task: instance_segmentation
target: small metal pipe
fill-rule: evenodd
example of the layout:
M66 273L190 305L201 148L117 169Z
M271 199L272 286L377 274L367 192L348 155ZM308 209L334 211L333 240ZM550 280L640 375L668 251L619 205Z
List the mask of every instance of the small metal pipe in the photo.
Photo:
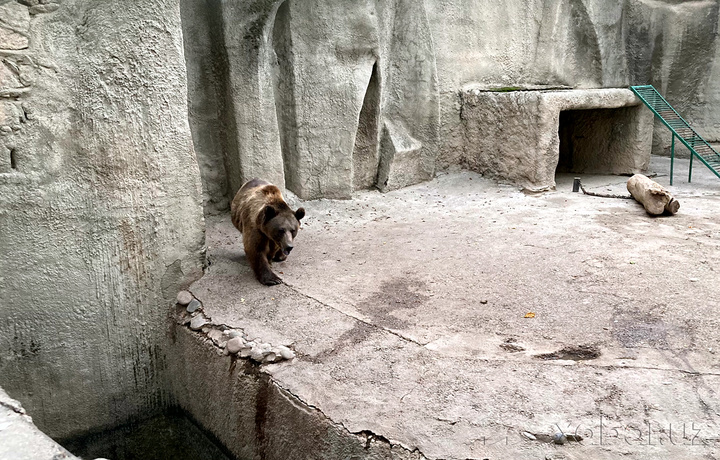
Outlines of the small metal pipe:
M670 184L672 187L673 183L674 159L675 141L675 137L674 132L672 136L671 153L671 157L670 178Z
M688 183L690 183L691 182L692 170L694 153L691 150L690 155L690 161L689 168Z

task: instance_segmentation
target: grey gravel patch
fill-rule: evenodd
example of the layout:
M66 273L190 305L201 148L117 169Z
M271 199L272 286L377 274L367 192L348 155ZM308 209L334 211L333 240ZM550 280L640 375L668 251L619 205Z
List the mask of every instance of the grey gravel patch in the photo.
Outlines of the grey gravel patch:
M526 349L522 346L516 343L516 339L512 338L507 338L505 342L499 345L502 349L508 352L512 353L525 351Z
M584 439L581 435L566 434L562 432L556 432L552 435L549 435L541 433L533 433L526 431L521 432L521 434L530 440L535 441L542 443L553 443L561 445L565 444L567 442L580 442Z

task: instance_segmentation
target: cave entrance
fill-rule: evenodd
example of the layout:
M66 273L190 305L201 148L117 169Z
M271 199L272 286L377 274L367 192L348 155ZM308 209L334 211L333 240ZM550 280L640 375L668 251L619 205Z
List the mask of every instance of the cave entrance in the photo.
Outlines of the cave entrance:
M636 141L630 128L632 119L637 110L636 106L616 108L582 109L566 110L560 112L558 129L559 143L559 154L556 173L575 173L617 174L625 170L631 148Z

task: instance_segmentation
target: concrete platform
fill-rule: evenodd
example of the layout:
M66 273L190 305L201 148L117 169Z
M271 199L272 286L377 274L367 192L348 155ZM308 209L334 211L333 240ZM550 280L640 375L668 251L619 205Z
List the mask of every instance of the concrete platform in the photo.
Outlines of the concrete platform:
M248 337L292 346L299 356L292 361L262 366L261 371L305 407L316 409L349 432L383 439L420 458L437 459L600 459L713 458L720 454L720 318L720 179L696 165L692 184L686 184L687 160L676 162L675 186L670 188L682 205L677 216L652 218L633 200L599 198L571 192L572 175L557 176L557 191L531 195L464 171L443 174L431 182L389 193L365 192L348 201L304 201L307 216L290 259L273 267L287 284L269 288L255 282L243 254L240 237L227 216L208 220L209 271L190 288L214 324L243 329ZM625 193L626 176L582 176L584 187L600 193ZM653 157L651 168L659 173L656 180L667 187L670 160ZM549 438L557 432L582 436L583 440L554 445Z

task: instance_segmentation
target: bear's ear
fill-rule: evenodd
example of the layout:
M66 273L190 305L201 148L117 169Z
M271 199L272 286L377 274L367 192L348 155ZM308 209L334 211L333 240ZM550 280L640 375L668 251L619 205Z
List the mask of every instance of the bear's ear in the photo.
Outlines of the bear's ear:
M278 214L277 210L273 207L271 206L265 206L261 212L259 216L260 224L264 224L268 222L272 219Z
M305 215L305 211L303 207L299 208L295 211L295 216L298 221L300 221Z

